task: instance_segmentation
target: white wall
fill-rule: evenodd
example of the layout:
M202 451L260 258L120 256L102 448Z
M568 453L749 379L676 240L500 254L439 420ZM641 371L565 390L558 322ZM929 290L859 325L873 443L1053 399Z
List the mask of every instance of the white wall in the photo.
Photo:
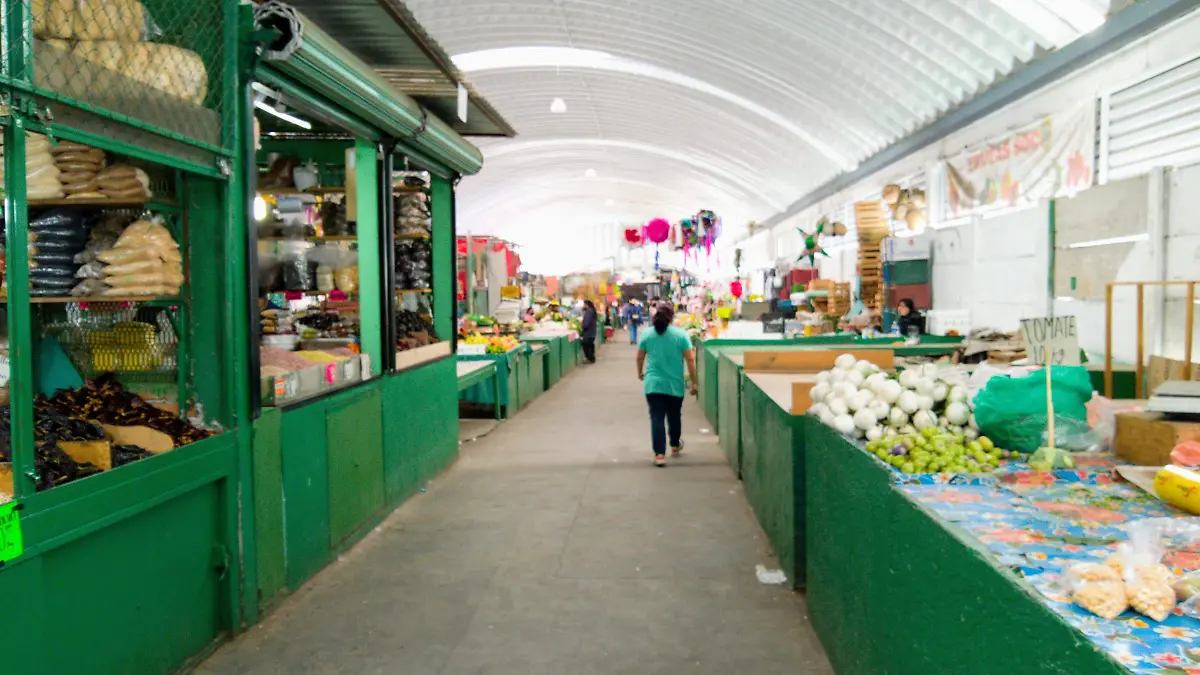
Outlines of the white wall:
M1200 281L1200 164L1171 171L1166 181L1165 276L1166 280L1189 281ZM1182 359L1185 352L1186 306L1186 291L1182 288L1170 288L1167 293L1164 323L1165 331L1162 354L1170 358ZM1194 307L1192 361L1200 361L1200 307ZM1200 288L1196 293L1200 298Z
M973 218L967 224L940 229L934 233L933 258L933 301L935 310L969 310L973 329L988 328L1005 331L1016 330L1023 318L1047 315L1049 307L1048 276L1049 202L1043 202L1036 207L987 218Z

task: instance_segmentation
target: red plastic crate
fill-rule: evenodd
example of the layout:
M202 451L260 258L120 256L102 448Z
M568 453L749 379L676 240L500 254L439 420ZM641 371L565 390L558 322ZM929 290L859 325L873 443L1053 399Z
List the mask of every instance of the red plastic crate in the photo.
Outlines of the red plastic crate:
M919 310L932 309L931 294L932 288L931 284L907 284L887 287L887 296L890 307L894 308L901 299L910 298Z

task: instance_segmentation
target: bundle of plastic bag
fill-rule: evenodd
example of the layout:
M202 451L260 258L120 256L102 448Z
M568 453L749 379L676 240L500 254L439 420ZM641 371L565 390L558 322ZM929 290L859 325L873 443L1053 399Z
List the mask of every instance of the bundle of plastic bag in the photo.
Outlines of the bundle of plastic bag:
M105 295L138 296L177 295L184 280L182 272L182 257L178 246L160 216L152 219L136 221L124 230L112 248L97 255L97 260L106 264L104 282L109 287Z
M986 385L974 398L976 420L982 434L992 439L998 446L1031 453L1044 445L1045 432L1048 426L1046 376L1043 368L1024 377L1016 378L1000 375L991 378ZM1056 446L1076 450L1084 450L1094 443L1087 421L1086 403L1092 398L1093 391L1090 378L1085 368L1078 366L1054 366L1051 373L1051 385L1055 412Z

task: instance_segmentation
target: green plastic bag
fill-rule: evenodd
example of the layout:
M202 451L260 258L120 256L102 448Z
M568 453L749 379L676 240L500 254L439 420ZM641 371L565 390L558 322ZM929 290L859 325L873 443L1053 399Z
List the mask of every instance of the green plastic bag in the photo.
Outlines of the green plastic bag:
M1002 375L991 378L985 387L974 398L974 414L981 433L991 439L998 447L1025 452L1031 452L1046 444L1047 418L1046 383L1045 369L1040 369L1024 377L1014 378ZM1090 429L1087 423L1086 404L1092 397L1093 391L1088 371L1082 366L1054 366L1051 373L1051 385L1054 401L1056 433L1055 446L1075 450L1085 450L1091 443Z

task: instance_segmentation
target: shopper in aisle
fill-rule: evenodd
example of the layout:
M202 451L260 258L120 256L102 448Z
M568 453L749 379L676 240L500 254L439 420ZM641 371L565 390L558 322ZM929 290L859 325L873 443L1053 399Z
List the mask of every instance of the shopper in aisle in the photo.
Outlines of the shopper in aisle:
M902 336L916 337L924 334L926 330L926 323L925 318L921 313L916 310L914 300L907 298L903 298L897 304L897 310L898 316L897 325L899 332Z
M630 338L630 344L638 344L638 331L643 319L642 311L639 303L636 299L632 299L626 307L625 314L625 321L628 327Z
M689 381L691 393L696 394L697 373L694 348L686 332L672 325L674 311L664 304L655 313L652 320L653 330L647 332L640 338L636 362L639 379L644 382L644 390L649 408L654 464L660 467L666 466L666 449L669 441L673 456L678 456L683 449L681 411ZM684 379L684 364L688 370L689 380Z
M597 311L594 304L591 300L584 300L580 326L581 331L582 352L589 363L596 363L595 350L595 343L597 335L598 317Z

